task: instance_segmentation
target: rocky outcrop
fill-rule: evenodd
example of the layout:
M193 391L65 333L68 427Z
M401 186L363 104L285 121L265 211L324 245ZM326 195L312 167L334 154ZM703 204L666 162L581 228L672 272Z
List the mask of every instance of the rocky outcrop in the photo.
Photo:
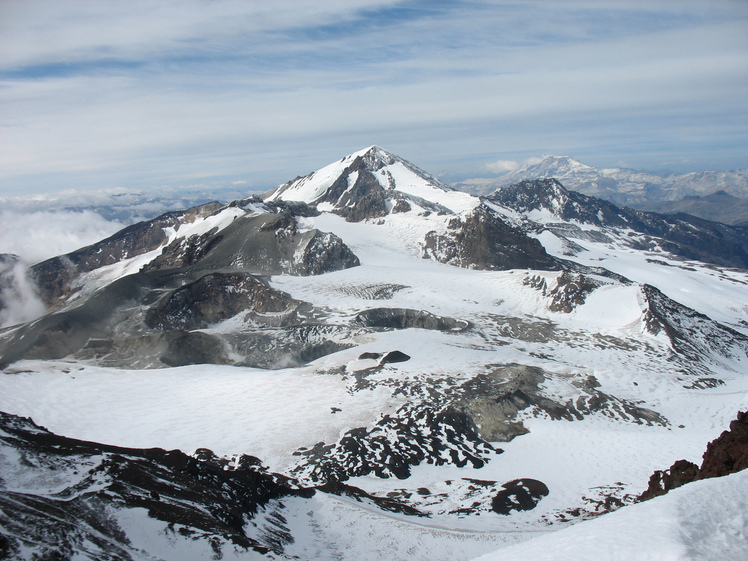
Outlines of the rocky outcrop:
M194 282L186 284L168 294L158 305L150 309L146 315L145 322L149 327L165 330L192 330L206 327L232 317L243 312L247 314L247 318L259 319L268 314L273 314L275 318L283 315L285 323L293 318L293 312L300 302L293 300L289 295L273 289L256 277L247 273L214 273L206 275Z
M438 316L423 310L419 310L396 308L373 308L361 312L356 315L355 322L363 326L378 329L398 329L417 328L444 331L461 331L470 327L468 322L451 318Z
M280 214L266 213L241 215L220 231L213 229L203 234L177 239L164 248L161 254L142 268L144 272L178 269L189 267L195 270L215 271L220 270L235 270L262 276L289 274L306 276L350 268L360 264L358 259L339 237L315 229L301 231L294 216L286 212Z
M525 511L534 509L543 497L549 495L549 489L543 482L530 478L511 481L503 485L503 490L498 492L494 497L492 501L492 510L497 513L503 515L509 515L515 511Z
M678 460L669 469L655 472L650 478L648 488L638 499L642 501L665 494L671 490L693 481L715 477L719 477L740 471L748 468L748 412L739 412L736 419L731 422L728 431L724 431L719 437L708 444L700 467L693 463L685 460Z
M466 415L481 438L489 442L504 442L529 432L522 422L517 420L518 412L532 408L537 412L548 416L552 419L569 421L582 420L586 415L597 414L638 424L655 425L667 425L667 420L657 413L599 390L599 384L593 376L575 378L570 381L568 391L573 396L564 402L559 402L544 395L540 386L546 380L546 374L541 368L517 364L512 364L493 368L460 385L460 396L452 406Z
M426 234L423 247L423 256L440 262L467 268L493 270L524 269L549 270L563 268L555 259L548 255L539 241L526 235L522 230L507 223L485 205L480 205L473 211L450 220L447 231L440 233L434 230Z
M543 296L548 296L550 301L548 306L549 310L556 312L569 313L585 302L587 297L596 289L604 284L584 274L567 271L563 271L557 278L554 285L550 288L544 277L536 275L530 276L523 281L525 285L531 286L541 292Z
M481 468L485 463L484 454L502 452L480 438L468 418L462 413L451 408L436 411L430 407L416 408L405 405L395 415L384 415L371 430L363 427L350 430L335 444L320 443L309 449L301 449L294 453L305 459L293 473L302 480L316 482L335 480L344 481L349 478L373 474L382 478L396 477L403 480L410 476L412 467L424 463L438 465L453 464L459 467L470 465L475 468Z

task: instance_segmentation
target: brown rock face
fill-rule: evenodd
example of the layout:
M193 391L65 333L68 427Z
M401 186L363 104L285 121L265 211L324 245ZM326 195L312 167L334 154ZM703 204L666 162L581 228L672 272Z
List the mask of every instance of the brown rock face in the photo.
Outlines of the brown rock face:
M662 495L673 489L693 481L727 475L748 468L748 412L739 412L736 420L731 421L729 431L725 431L716 439L707 445L707 449L703 456L703 461L700 468L694 464L685 460L678 460L667 470L658 470L650 477L648 489L640 497L641 501Z
M748 468L748 412L739 412L736 420L730 423L729 431L725 431L715 440L707 446L700 472L700 479L722 476Z

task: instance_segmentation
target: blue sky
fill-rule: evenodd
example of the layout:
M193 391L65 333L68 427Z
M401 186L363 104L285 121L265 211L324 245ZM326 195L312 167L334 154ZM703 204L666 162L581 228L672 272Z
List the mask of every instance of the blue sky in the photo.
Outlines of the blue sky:
M0 197L71 189L237 187L263 190L375 143L446 179L487 176L510 162L523 162L546 154L569 155L598 167L619 166L680 171L748 167L748 1L666 0L390 1L366 0L210 1L0 0Z

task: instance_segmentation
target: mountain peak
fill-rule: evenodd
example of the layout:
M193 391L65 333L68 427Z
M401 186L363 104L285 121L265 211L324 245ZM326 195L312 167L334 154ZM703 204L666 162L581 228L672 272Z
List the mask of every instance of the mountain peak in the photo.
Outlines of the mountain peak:
M376 145L372 145L349 155L310 174L295 179L273 189L262 196L266 201L285 200L301 201L311 205L328 205L327 210L334 210L352 221L383 216L391 212L394 208L403 209L414 203L424 209L458 212L476 207L479 201L470 195L457 191L408 161ZM363 200L367 209L363 214L351 209ZM396 204L401 200L408 200L409 204Z

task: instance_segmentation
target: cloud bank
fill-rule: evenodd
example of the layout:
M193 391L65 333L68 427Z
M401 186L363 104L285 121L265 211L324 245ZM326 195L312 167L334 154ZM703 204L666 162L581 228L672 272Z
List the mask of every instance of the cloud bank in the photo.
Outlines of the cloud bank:
M0 253L17 255L22 262L30 265L55 256L67 253L96 242L111 235L123 227L122 223L109 221L93 211L42 211L27 213L21 213L5 210L0 212Z
M693 168L745 167L748 139L748 4L740 1L639 0L605 2L532 0L520 3L504 1L349 0L264 2L206 1L113 2L9 0L0 4L0 184L6 193L111 187L178 187L202 182L221 187L241 181L250 188L268 188L375 142L432 171L447 168L474 174L488 162L519 161L540 153L569 154L603 168L623 159L638 167L659 167L663 162L689 159Z

